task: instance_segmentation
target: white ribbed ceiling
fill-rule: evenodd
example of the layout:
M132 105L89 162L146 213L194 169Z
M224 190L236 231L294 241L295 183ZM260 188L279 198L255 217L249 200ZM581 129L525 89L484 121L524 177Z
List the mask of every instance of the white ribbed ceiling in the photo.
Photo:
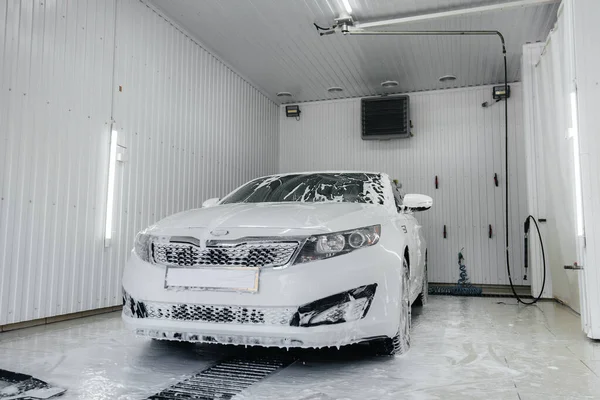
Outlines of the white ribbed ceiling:
M281 102L295 102L365 96L385 93L406 92L490 84L503 82L503 65L500 42L497 37L374 37L333 35L319 37L312 23L329 26L344 8L341 0L151 0L155 5L272 98L276 99L276 93L284 91L292 93L294 97L277 100ZM509 81L520 81L520 63L523 43L544 41L555 21L558 6L558 2L445 18L378 28L384 30L500 30L507 40ZM503 3L507 1L432 0L349 0L355 19L362 23L385 18L393 18ZM383 89L379 83L387 80L399 81L399 87L392 89ZM457 76L457 81L441 83L437 78L449 74ZM342 87L345 91L331 94L326 89L333 86Z

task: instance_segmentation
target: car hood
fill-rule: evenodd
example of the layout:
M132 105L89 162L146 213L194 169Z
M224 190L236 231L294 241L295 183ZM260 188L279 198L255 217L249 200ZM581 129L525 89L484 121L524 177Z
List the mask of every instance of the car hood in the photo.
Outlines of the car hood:
M310 229L317 231L335 231L348 229L380 223L381 218L387 214L387 210L384 206L358 203L290 203L243 203L220 205L208 208L194 209L176 214L162 220L154 226L151 230L165 230L197 228L207 228L211 230L219 228L228 229L243 228L247 229L260 228Z

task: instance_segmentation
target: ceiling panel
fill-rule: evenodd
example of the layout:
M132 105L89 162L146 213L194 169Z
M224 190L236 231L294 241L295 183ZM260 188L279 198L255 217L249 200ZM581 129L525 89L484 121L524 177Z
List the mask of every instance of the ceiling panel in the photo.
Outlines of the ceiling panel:
M480 85L503 82L503 63L500 41L495 37L376 37L332 35L319 36L312 23L328 26L343 8L342 0L152 0L154 4L209 48L274 99L277 92L286 91L293 93L293 98L279 99L280 102L297 102L374 95L387 92L394 93ZM509 81L519 81L522 44L544 40L556 20L558 2L539 5L453 17L387 27L378 30L500 30L507 40ZM431 0L349 0L355 18L364 23L378 19L409 16L506 2L505 1ZM396 80L400 85L394 89L383 89L379 83L386 80ZM437 78L447 74L457 75L457 81L442 84ZM331 95L326 89L332 86L341 86L345 91Z

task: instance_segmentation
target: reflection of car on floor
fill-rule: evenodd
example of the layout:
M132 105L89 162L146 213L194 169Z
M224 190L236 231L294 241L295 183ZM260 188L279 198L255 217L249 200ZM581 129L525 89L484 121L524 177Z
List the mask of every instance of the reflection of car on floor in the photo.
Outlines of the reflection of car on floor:
M412 212L431 208L432 199L422 195L401 196L395 184L383 173L323 172L284 174L258 178L240 187L223 199L206 200L202 209L191 210L170 216L138 234L134 250L123 277L124 301L123 318L127 326L138 334L158 339L280 347L317 347L336 346L368 341L382 354L404 353L409 347L410 305L416 301L425 302L427 297L426 246L418 223Z

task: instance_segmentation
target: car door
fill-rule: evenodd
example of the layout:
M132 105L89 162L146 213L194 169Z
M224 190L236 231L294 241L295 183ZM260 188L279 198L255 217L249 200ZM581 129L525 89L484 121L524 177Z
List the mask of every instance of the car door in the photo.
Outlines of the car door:
M422 231L422 227L414 216L412 211L403 209L402 204L402 197L396 184L391 180L391 186L399 216L398 221L398 227L400 231L406 235L407 243L409 247L411 300L421 292L424 270L424 244Z
M416 254L414 250L415 246L415 238L413 233L414 229L414 218L403 210L402 205L402 197L395 183L390 180L393 195L396 205L396 214L393 218L394 223L399 232L406 238L406 244L409 249L410 271L410 294L412 297L414 290L414 283L416 279L415 274L417 272L413 266Z
M421 291L424 272L424 260L425 256L424 251L422 227L411 211L403 211L406 218L407 229L410 236L410 242L413 244L409 250L411 269L411 296L417 296Z

